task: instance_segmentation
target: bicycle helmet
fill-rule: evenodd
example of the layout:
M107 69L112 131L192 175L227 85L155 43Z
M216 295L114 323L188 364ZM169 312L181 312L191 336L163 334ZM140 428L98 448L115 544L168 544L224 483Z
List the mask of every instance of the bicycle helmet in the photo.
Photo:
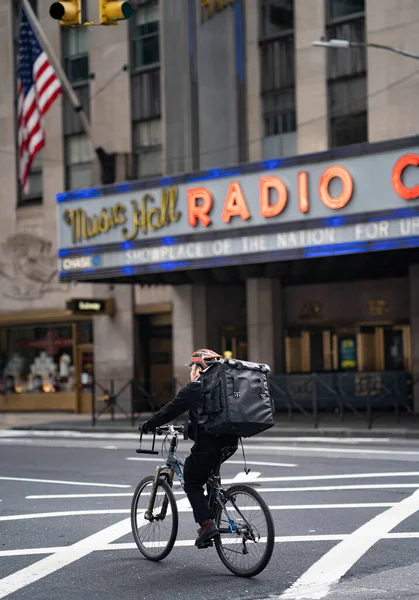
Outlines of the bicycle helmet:
M213 362L219 359L222 359L222 356L211 350L207 349L200 349L195 351L190 358L190 362L186 365L189 366L198 365L205 369Z

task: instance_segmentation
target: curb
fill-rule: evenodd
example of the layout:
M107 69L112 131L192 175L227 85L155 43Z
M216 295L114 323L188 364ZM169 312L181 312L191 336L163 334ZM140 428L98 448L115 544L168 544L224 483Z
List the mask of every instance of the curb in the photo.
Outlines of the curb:
M327 438L333 437L350 438L354 437L361 438L390 438L419 439L419 430L399 429L368 429L346 428L290 428L274 427L263 432L263 436L268 437L323 437ZM70 424L58 424L52 423L50 424L20 426L10 427L9 430L18 431L64 431L73 431L86 434L93 433L129 433L134 434L138 431L135 426L130 428L124 427L95 426L81 427ZM258 439L256 435L254 439Z

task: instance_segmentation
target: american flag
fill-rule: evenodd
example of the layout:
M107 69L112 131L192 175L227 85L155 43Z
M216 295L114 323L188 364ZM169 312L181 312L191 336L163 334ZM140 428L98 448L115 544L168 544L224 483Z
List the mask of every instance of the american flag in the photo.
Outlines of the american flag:
M61 85L48 59L47 55L40 45L24 11L22 10L19 41L18 92L18 140L19 162L19 176L23 190L27 193L29 189L28 181L30 169L35 156L44 147L45 135L42 125L42 118L55 99L61 92Z

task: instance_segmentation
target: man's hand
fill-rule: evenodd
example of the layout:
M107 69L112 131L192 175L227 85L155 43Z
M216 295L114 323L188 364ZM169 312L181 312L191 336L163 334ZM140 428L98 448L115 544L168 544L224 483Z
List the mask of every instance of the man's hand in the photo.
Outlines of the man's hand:
M140 424L139 427L141 434L145 434L151 431L152 431L152 429L149 425L148 421L144 421L146 422Z

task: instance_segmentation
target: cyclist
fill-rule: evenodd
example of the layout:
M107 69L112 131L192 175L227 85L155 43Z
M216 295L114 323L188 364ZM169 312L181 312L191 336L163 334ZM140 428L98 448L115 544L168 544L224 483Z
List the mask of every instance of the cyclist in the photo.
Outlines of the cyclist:
M223 357L211 350L205 349L199 349L193 353L187 366L191 366L190 381L178 393L175 398L139 427L143 434L154 430L179 416L188 410L191 424L190 438L195 442L185 462L184 471L185 491L192 508L195 520L200 526L195 544L199 547L220 533L212 519L209 507L204 492L204 486L212 470L220 461L222 448L229 446L237 450L238 444L238 437L234 435L206 435L198 414L198 409L201 405L201 386L199 381L200 373L211 365L211 362Z

